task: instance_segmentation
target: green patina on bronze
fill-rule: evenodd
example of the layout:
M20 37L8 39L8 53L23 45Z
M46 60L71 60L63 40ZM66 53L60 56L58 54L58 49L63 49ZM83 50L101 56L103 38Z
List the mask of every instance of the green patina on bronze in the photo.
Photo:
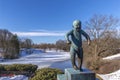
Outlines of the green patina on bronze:
M90 42L90 38L88 34L84 31L81 29L81 22L79 20L75 20L73 23L73 29L66 34L65 37L67 41L68 44L71 44L70 51L72 65L74 69L82 71L82 65L83 59L83 55L82 40L82 35L87 39L88 43L89 46ZM78 62L78 67L75 62L76 61L75 58L77 54L78 58L77 60ZM69 35L71 37L69 40Z

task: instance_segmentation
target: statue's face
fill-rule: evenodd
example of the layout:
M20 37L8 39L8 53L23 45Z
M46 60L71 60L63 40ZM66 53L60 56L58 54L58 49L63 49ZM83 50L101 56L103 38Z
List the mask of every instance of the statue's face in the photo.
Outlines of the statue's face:
M73 23L73 27L75 29L73 30L80 31L81 27L81 22L79 20L75 20Z
M80 31L81 27L81 26L80 22L79 24L75 24L74 27L74 28L76 31Z

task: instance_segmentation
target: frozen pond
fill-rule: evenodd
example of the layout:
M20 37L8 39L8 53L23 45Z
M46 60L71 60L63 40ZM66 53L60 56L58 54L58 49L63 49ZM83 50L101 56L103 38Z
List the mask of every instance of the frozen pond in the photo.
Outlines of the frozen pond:
M36 51L30 55L26 55L18 59L10 60L2 62L0 62L0 64L33 64L38 65L38 68L48 67L55 68L59 68L63 70L65 69L63 68L68 68L69 67L70 68L71 67L70 58L70 54L67 52L62 52L48 51L45 53L44 53L40 51L40 53L38 50Z

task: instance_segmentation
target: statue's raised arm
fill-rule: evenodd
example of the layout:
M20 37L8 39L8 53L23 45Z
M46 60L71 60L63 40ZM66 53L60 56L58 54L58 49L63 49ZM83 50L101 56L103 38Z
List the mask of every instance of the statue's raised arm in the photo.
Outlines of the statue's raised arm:
M89 46L91 41L89 36L85 31L81 30L82 35L87 39L88 43Z

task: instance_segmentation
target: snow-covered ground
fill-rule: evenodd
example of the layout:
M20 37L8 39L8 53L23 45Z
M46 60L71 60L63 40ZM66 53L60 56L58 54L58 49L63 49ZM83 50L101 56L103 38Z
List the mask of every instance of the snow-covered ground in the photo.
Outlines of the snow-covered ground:
M97 74L104 80L120 80L120 70L116 71L112 73L108 74Z
M109 74L97 74L102 78L104 79L102 80L120 80L120 69L117 71L113 72ZM102 59L104 60L120 60L120 53L112 56L109 56ZM108 64L108 66L109 66L109 65Z

